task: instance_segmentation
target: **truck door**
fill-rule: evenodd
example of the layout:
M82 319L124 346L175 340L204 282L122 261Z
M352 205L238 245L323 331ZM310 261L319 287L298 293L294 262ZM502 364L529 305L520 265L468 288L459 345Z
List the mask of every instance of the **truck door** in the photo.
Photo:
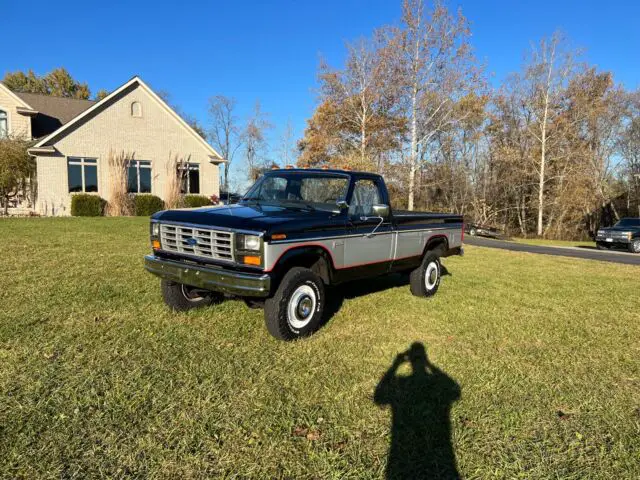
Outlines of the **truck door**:
M377 275L387 272L391 264L394 238L393 229L389 216L383 219L376 217L372 206L383 202L382 187L375 179L360 179L355 182L348 210L348 222L347 235L345 239L344 264L351 272L349 276L355 278L362 276Z

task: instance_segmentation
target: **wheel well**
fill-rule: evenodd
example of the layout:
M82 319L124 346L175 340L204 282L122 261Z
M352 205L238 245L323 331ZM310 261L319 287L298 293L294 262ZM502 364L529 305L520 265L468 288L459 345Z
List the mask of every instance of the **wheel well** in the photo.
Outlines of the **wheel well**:
M435 252L438 256L442 256L447 252L448 248L448 240L446 236L442 236L438 235L430 238L427 243L423 252L423 257L427 252L431 251Z
M303 247L289 251L285 257L279 260L274 269L274 271L279 281L291 268L298 267L308 268L321 278L325 284L330 284L333 273L333 268L331 260L326 252L321 248L306 248Z

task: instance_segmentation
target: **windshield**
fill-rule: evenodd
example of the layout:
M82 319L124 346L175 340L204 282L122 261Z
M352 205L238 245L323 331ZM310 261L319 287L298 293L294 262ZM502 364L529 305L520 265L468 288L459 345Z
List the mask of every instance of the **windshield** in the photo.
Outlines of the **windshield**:
M615 227L640 227L640 218L623 218L617 223L616 223Z
M242 199L243 203L252 202L274 204L280 204L287 207L335 211L337 200L345 200L349 183L349 177L345 175L332 175L313 173L283 172L263 176L254 184Z

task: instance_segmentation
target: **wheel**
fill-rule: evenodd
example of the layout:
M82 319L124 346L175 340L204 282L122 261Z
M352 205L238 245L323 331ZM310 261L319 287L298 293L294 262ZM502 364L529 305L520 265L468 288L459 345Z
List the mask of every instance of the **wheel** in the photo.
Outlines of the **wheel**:
M608 250L608 247L604 245L597 243L596 246L597 249L600 250Z
M410 277L410 290L413 295L421 297L429 297L435 295L439 287L441 276L441 266L439 257L433 252L428 252L425 256L420 266L411 272Z
M630 253L640 253L640 238L637 238L632 240L628 247Z
M475 228L471 228L469 232L470 237L471 236L475 236L477 234L477 230Z
M314 273L308 269L300 267L294 267L285 274L278 287L274 296L266 300L264 311L266 327L270 334L279 340L290 340L307 336L320 328L325 302L323 281Z
M176 311L184 311L221 302L224 297L222 293L208 291L182 284L172 282L162 279L161 282L161 290L163 299L166 305Z

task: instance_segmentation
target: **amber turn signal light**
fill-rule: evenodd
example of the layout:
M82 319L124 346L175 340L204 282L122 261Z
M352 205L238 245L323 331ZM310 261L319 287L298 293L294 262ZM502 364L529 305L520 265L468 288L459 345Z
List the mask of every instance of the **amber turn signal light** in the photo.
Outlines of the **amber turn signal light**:
M161 249L161 245L159 240L154 240L153 239L152 244L153 249Z
M271 237L272 240L282 240L287 238L286 234L273 234Z
M244 256L243 259L243 263L246 264L251 265L260 266L261 262L261 257L259 256Z

